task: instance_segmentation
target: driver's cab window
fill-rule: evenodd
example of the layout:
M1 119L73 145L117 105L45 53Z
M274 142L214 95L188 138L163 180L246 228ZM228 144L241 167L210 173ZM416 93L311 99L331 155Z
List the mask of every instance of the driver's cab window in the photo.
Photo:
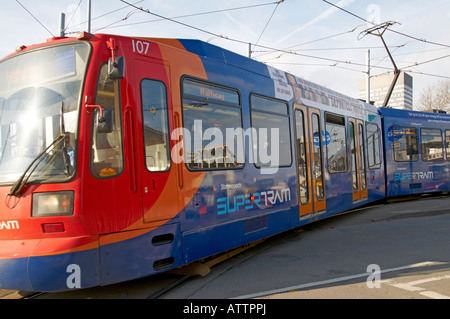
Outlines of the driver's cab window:
M91 148L91 171L94 176L100 178L105 178L117 176L123 171L123 161L122 138L120 102L119 85L119 80L111 80L109 77L107 64L104 64L100 70L96 92L95 104L100 106L105 110L112 110L113 120L112 132L104 133L98 131L99 109L94 109L92 128L93 128Z

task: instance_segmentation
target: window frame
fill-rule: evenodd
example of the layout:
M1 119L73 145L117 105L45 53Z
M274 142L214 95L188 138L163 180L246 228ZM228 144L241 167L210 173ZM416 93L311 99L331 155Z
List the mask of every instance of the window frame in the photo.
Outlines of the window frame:
M120 136L121 158L121 170L115 174L112 175L100 176L100 174L94 173L93 166L94 139L96 138L95 132L98 134L95 128L95 123L98 117L98 110L99 109L95 108L92 113L91 127L91 131L89 151L89 169L92 176L97 179L102 180L118 177L122 175L125 170L124 140L123 127L122 108L121 91L121 83L120 79L114 80L114 85L117 86L118 111L119 115L114 112L114 117L113 126L117 120L120 124ZM102 72L103 68L108 68L108 62L103 62L99 67L97 76L94 99L94 104L99 105L97 99L99 88L100 79ZM103 134L111 134L109 133L100 133ZM102 108L104 106L100 105Z
M153 173L160 173L170 171L172 166L171 149L172 151L171 144L170 131L169 108L167 87L163 81L155 79L147 78L143 78L140 83L140 90L142 121L143 144L144 152L143 151L144 157L144 164L148 172ZM155 82L161 84L164 90L165 106L165 111L167 132L168 138L166 142L166 153L168 166L163 170L150 170L147 164L146 140L145 137L145 122L144 105L142 85L144 81L148 81Z
M449 161L450 161L450 129L446 129L444 133L444 137L445 139L444 144L446 156L446 160Z
M364 137L365 131L365 124L362 120L361 122L357 122L358 131L359 147L360 156L359 161L360 167L360 174L361 190L367 190L367 174L366 153L366 148L367 148L365 136Z
M305 195L303 196L299 194L299 199L300 203L304 205L310 203L310 179L309 174L310 176L308 161L308 156L309 152L307 149L306 141L307 137L307 133L305 123L307 121L307 117L305 117L305 112L301 109L294 109L295 134L295 143L297 155L298 176L299 186L299 191L303 187L305 190ZM297 126L298 122L296 121L299 119L296 114L301 114L301 132L303 139L303 144L298 143L298 135L299 131ZM299 163L300 157L304 161L302 170L304 171L300 172L300 167ZM304 180L304 186L300 186L300 173ZM304 158L300 156L300 152L304 151ZM300 150L301 145L303 145L304 150Z
M329 145L327 142L326 145L327 163L327 167L328 173L332 174L347 173L348 171L348 159L347 152L348 154L347 139L347 124L345 116L343 116L329 112L325 112L325 138L326 136L327 131L328 133L327 124L329 124L335 126L342 126L343 128L344 142L344 146L345 150L344 154L345 160L344 158L345 168L344 170L335 171L331 171L330 168ZM336 120L336 121L333 122L327 120L329 116ZM338 118L343 121L343 124L341 124L337 123L337 117ZM340 148L339 151L342 151L343 148ZM336 152L335 154L339 153L340 152ZM330 135L331 137L331 132ZM322 138L323 140L323 135ZM331 140L330 143L331 145Z
M350 170L352 178L352 192L357 192L360 188L360 178L358 173L358 169L357 146L357 125L356 120L352 121L348 121L348 125L347 130L348 131L350 147L349 146L350 156Z
M239 110L240 118L240 127L244 132L243 119L242 100L240 91L236 88L221 84L185 75L181 77L180 81L181 97L182 128L186 128L185 124L186 120L184 105L184 99L199 101L202 101L213 104L217 104L222 106L229 107ZM202 84L206 86L235 92L237 95L238 103L220 102L216 99L210 100L206 97L202 98L202 97L185 93L185 81L190 81L201 85ZM236 170L243 169L246 164L245 136L243 136L242 146L242 150L244 157L244 161L239 166L221 167L192 167L194 163L187 160L185 149L185 138L183 135L183 159L185 166L188 170L194 172L205 171ZM226 132L223 133L224 140L226 137Z
M312 171L311 175L312 183L313 188L315 188L314 193L318 201L322 201L326 199L325 192L325 176L323 152L323 140L322 134L323 126L322 122L323 118L319 110L317 112L313 112L309 114L310 126L310 130L312 135L311 144L312 142L311 153L311 165ZM316 131L316 129L319 134L319 141L318 146L314 144L314 134ZM314 169L317 167L317 162L320 166L318 170ZM314 128L316 123L318 127ZM320 177L320 186L318 180ZM320 175L316 174L320 171ZM319 150L316 152L317 148Z
M252 142L251 144L254 166L259 169L266 169L277 168L292 167L293 162L292 155L292 139L291 120L289 103L287 101L263 95L256 93L251 93L249 96L249 103L251 130L256 129L253 122L253 114L254 112L272 115L286 118L288 123L288 130L289 138L288 136L289 144L289 164L280 165L276 166L264 165L259 166L258 158L256 153L259 151L259 139L256 149L255 146L255 142L252 137ZM277 112L273 112L267 111L262 109L254 108L252 100L253 97L259 98L281 103L286 106L286 114L282 114Z
M380 169L382 160L381 159L381 143L380 128L378 124L376 123L370 122L366 122L366 129L365 127L366 132L367 162L368 166L367 164L369 170ZM374 165L370 166L370 155L369 148L370 150L369 141L369 137L370 137L372 136L374 137L372 150L373 150L372 154L373 154L372 158L374 161ZM369 136L369 126L375 126L376 128L376 132L372 131L370 131L370 133L374 132L375 133ZM375 138L376 136L378 140L378 155L376 155L376 151Z
M402 126L398 125L392 127L393 148L393 157L394 161L399 162L415 162L419 161L419 134L417 130L418 129L414 127ZM411 158L408 160L400 160L396 158L397 151L396 150L395 131L396 128L406 129L411 130L415 130L416 134L410 134L411 136L414 135L416 136L416 147L417 145L416 154L417 156L413 161L412 156L414 154L406 154ZM410 145L406 145L407 147Z
M421 157L422 161L427 162L443 161L444 159L444 151L443 144L444 140L442 134L442 130L438 128L421 128L420 131L420 145ZM439 134L441 142L441 148L440 148L442 152L441 151L442 156L440 158L432 159L425 158L424 150L425 146L423 142L423 132L424 130L433 131L439 131L440 134Z

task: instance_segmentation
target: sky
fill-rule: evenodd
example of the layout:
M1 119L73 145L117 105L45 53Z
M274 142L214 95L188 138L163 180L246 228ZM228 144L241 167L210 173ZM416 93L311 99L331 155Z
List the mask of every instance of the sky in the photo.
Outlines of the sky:
M252 58L354 98L358 97L359 80L367 78L367 50L370 49L370 72L372 76L393 72L394 68L380 37L364 32L375 25L390 21L394 23L382 35L398 68L407 72L413 77L413 94L415 107L423 90L443 80L450 80L450 0L286 0L188 0L91 0L91 28L93 33L103 33L133 36L199 39L246 56L250 53L248 43L252 43ZM59 35L60 13L66 13L66 34L71 37L78 31L87 31L87 14L88 0L2 0L2 9L0 13L0 58L10 54L19 46L45 42L47 38ZM143 10L136 9L125 2L133 4Z

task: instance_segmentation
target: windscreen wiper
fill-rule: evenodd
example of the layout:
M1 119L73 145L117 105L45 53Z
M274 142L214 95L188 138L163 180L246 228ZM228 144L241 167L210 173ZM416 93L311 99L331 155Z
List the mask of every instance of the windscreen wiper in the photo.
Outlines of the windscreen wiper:
M26 169L19 179L15 182L11 188L9 195L20 197L22 190L37 167L42 161L50 151L51 151L65 139L65 134L61 134L42 152L36 157Z
M68 155L65 141L66 135L64 120L64 102L62 100L60 110L60 135L42 152L36 157L26 169L22 175L13 185L10 191L10 195L20 197L22 189L26 184L31 176L43 159L47 157L49 153L55 149L57 145L64 141L62 148L63 154L62 153L63 159L68 177L70 174L70 159ZM27 175L28 171L30 173Z

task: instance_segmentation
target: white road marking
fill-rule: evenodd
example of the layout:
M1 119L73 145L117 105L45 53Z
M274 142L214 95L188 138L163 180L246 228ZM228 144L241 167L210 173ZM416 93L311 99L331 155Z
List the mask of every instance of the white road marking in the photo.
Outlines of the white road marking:
M406 290L411 291L416 291L427 290L424 288L417 287L415 286L434 281L437 281L445 279L450 279L450 275L446 275L444 276L434 277L405 283L394 283L386 281L386 283L390 284L392 286Z
M450 299L450 297L444 295L431 291L426 291L424 292L420 292L420 294L433 299Z
M429 291L425 288L418 287L418 286L426 283L448 279L450 279L450 275L441 276L423 279L410 282L402 283L395 283L393 279L387 280L382 282L390 285L391 286L412 292L416 291L420 291L421 295L434 299L450 299L450 297L431 291Z
M315 282L309 283L293 286L271 290L240 296L232 298L230 299L243 299L256 298L264 296L282 293L288 292L294 290L299 290L324 285L347 281L355 279L367 277L373 274L366 272L364 273L348 276ZM418 263L389 269L381 270L380 274L403 270L440 264L439 262L421 262L423 263Z

